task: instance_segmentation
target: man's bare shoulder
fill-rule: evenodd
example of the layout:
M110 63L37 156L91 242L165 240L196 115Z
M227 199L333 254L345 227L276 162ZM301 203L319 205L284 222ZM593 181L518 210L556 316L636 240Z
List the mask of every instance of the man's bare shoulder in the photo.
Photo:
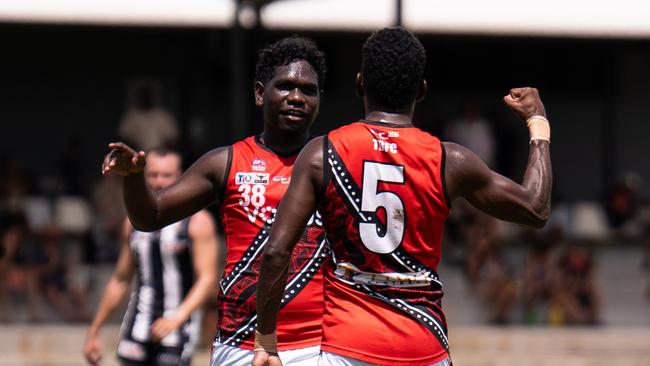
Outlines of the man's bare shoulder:
M447 163L452 162L457 162L461 163L469 159L473 159L477 158L473 152L467 148L459 144L453 142L445 141L442 144L445 150L446 160L447 158Z
M222 180L228 165L230 157L231 146L225 146L210 150L202 156L188 169L187 173L191 174L198 172L205 176L211 177L219 182Z
M486 183L490 175L490 170L480 158L473 152L469 149L459 144L451 142L442 142L445 152L445 175L448 192L452 200L467 193L468 190L476 189Z
M323 158L324 136L320 136L314 138L308 142L302 150L300 154L300 159L304 161L304 162L308 162L310 167L317 170L322 170L323 166Z
M230 152L231 146L224 146L215 148L205 153L204 155L200 157L198 161L207 161L215 163L226 162L229 156Z

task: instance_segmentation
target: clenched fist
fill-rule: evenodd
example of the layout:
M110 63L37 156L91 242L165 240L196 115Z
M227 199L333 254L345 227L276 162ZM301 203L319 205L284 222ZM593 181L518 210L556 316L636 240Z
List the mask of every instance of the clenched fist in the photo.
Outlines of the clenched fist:
M515 88L510 90L510 93L503 98L506 105L520 118L525 121L535 115L540 115L546 118L546 113L537 89L529 87L525 87L521 88Z

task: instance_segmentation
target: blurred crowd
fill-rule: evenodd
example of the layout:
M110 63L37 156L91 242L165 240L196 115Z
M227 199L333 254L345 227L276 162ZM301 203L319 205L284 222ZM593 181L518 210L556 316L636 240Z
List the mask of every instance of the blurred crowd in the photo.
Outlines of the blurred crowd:
M597 279L598 263L593 254L594 248L613 243L633 243L641 249L645 273L650 273L650 213L639 195L640 177L630 172L619 181L601 202L568 202L556 197L551 221L540 231L514 230L462 203L454 206L447 228L446 255L449 261L462 266L468 284L485 305L487 322L498 324L513 323L562 325L567 324L600 324L603 299L601 285ZM0 171L5 172L0 184L0 322L28 322L51 321L84 322L89 320L99 295L112 270L119 248L120 227L125 214L119 176L106 176L87 182L79 159L82 140L71 140L64 151L54 174L47 177L33 177L17 158L9 155L0 156ZM117 129L121 139L140 149L177 143L182 140L174 117L161 106L160 95L150 88L142 87L134 93ZM498 127L482 116L478 105L467 105L457 118L449 121L442 132L443 139L457 142L473 150L492 168L511 176L513 172L499 166L503 153ZM512 254L512 248L522 254L517 261ZM646 296L650 299L650 274Z
M596 325L602 323L603 284L599 282L597 257L593 254L600 249L615 246L638 246L642 253L641 269L647 278L645 295L650 302L650 207L640 196L641 177L633 172L626 174L617 182L600 202L572 202L554 193L551 217L545 228L538 230L526 230L499 221L478 211L463 201L454 207L448 225L447 233L455 263L461 266L471 289L480 298L485 309L485 321L494 324L522 323L533 325ZM459 143L471 149L492 169L513 177L513 172L499 162L498 126L484 118L476 104L469 104L464 109L460 118L449 121L443 134L445 139ZM620 286L635 286L622 282Z
M82 163L82 139L76 138L67 142L53 173L35 178L17 158L9 155L0 155L0 168L5 174L0 184L0 321L25 321L34 322L56 320L71 322L89 322L98 295L110 275L119 250L122 224L126 213L122 199L121 178L111 175L102 178L97 174L90 181ZM156 146L173 146L179 141L179 129L173 116L162 107L159 86L151 82L139 82L132 88L123 117L117 128L120 139L139 149L146 150ZM101 164L99 160L96 164L98 172Z

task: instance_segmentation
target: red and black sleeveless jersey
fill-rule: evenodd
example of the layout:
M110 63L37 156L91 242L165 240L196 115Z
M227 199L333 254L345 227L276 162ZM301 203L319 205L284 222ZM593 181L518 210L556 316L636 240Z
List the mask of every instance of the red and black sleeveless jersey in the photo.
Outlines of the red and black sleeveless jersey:
M414 127L394 127L384 124L357 122L330 132L324 145L324 197L319 208L334 260L324 266L325 302L322 349L345 356L372 363L396 365L429 365L448 357L448 343L445 317L441 308L442 286L436 271L440 260L443 225L449 211L444 181L444 148L438 139Z
M288 186L297 155L282 157L265 148L254 136L233 144L230 153L231 160L222 203L220 208L226 241L227 251L225 270L220 283L218 333L216 341L232 346L252 349L257 320L256 309L256 287L264 245L267 241L278 205ZM323 287L321 266L328 253L320 216L316 212L310 220L302 238L296 246L291 259L286 287L277 324L277 332L280 351L320 345L323 305Z

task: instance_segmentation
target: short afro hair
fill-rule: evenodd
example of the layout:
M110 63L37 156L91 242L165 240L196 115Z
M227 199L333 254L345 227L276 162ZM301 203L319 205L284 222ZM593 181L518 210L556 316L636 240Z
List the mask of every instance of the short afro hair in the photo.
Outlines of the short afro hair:
M287 65L298 60L305 60L310 64L317 74L319 87L322 91L325 80L326 72L325 55L316 45L311 39L297 36L292 36L280 40L267 46L259 52L256 68L255 80L266 84L274 75L276 68Z
M424 47L414 35L402 27L389 27L375 32L368 38L363 46L361 71L364 79L364 88L369 99L383 107L394 110L404 107L413 102L417 95L419 84L423 76L426 60L426 53Z

